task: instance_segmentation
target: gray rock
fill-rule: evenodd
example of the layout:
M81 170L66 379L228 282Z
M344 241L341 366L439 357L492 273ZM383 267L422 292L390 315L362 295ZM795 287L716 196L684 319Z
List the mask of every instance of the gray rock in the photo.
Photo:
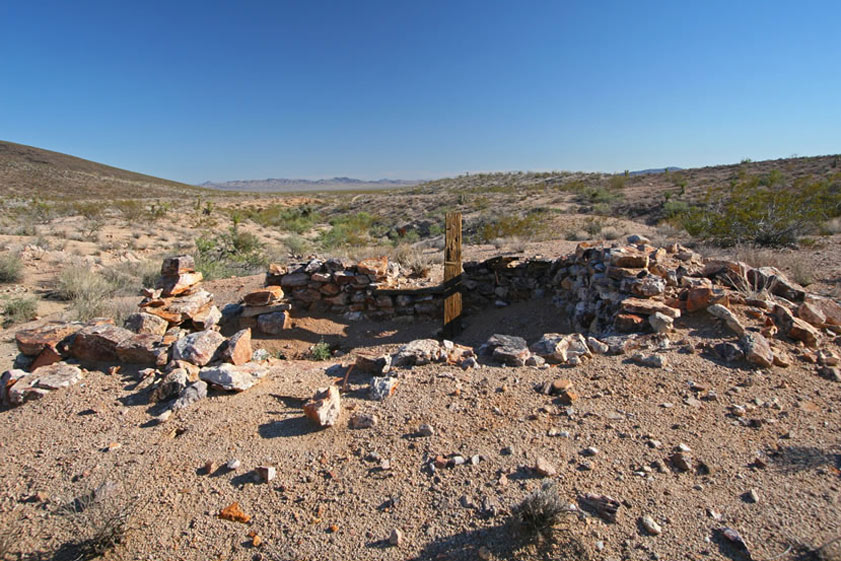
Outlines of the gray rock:
M169 327L169 322L162 318L154 315L143 312L130 314L124 323L124 327L138 334L164 335Z
M202 368L199 374L199 378L204 381L229 391L243 391L248 389L260 381L268 373L268 369L256 363L250 362L242 365L236 365L225 363L219 365Z
M271 335L279 335L291 327L289 312L281 311L276 312L260 315L257 320L257 327L260 332Z
M646 355L642 353L636 353L630 357L631 361L639 365L654 368L663 368L668 364L664 356L658 354Z
M768 342L764 336L758 333L746 332L741 340L742 346L746 359L750 362L764 368L769 368L773 365L774 359L774 354Z
M662 534L662 529L660 525L655 522L651 516L647 515L641 517L640 522L642 526L648 534L655 536Z
M674 324L674 319L659 312L656 312L648 317L649 324L656 333L667 333L673 330Z
M397 378L385 377L372 377L370 384L370 395L372 399L379 401L383 401L394 392L398 384Z
M205 330L184 337L175 342L172 347L172 358L175 360L183 360L201 366L208 364L214 357L220 346L226 341L224 336L215 331L209 330Z
M398 366L411 366L428 364L432 362L436 362L446 357L446 351L437 340L431 339L419 339L411 342L399 348L392 361L393 365Z
M531 353L526 342L523 338L515 336L495 334L489 338L487 342L480 347L479 354L490 355L497 362L511 366L524 366Z
M188 372L180 368L176 368L168 373L154 388L151 395L151 399L155 401L164 401L178 397L186 389L190 382Z
M435 432L433 427L428 424L421 424L418 429L418 433L420 436L429 437L434 436Z
M183 390L178 398L173 404L171 408L173 410L180 410L206 397L207 395L207 384L203 381L200 380L188 386Z
M741 337L746 333L744 327L731 310L720 304L714 304L706 308L707 312L724 322L728 327L732 331Z

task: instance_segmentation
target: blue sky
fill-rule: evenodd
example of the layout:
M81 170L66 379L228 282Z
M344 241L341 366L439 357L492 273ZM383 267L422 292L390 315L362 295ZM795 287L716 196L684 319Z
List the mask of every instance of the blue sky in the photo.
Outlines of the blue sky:
M394 1L203 2L44 1L0 2L0 138L67 153L116 166L187 182L274 177L428 178L491 170L618 170L675 165L680 167L841 152L841 2L719 1L688 2Z

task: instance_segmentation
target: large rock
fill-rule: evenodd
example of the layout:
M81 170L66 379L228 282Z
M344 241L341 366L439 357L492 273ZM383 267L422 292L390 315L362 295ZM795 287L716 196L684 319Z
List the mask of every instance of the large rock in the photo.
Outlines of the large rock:
M162 318L174 324L179 324L198 315L212 305L213 297L210 293L203 289L199 289L189 294L171 298L152 300L141 304L145 312Z
M308 274L303 272L295 272L282 276L280 283L283 288L298 288L307 286L310 281Z
M169 346L164 344L162 336L147 334L136 334L122 341L117 345L116 352L119 361L124 363L157 366L163 366L168 362L169 356Z
M216 305L211 305L210 307L198 312L192 316L191 320L195 329L202 330L208 330L214 328L219 323L222 318L222 314Z
M364 275L369 275L372 279L381 280L387 277L388 271L388 258L384 256L380 257L374 257L361 260L357 265L358 272Z
M357 356L354 367L358 371L374 375L375 376L381 376L388 373L391 367L392 361L392 357L388 354L377 356L361 355Z
M18 380L28 375L26 371L18 369L4 371L0 378L0 404L5 405L9 404L8 391Z
M124 327L138 334L164 335L169 327L169 322L158 316L143 312L139 312L130 315L124 322Z
M20 352L27 356L38 356L48 345L56 348L63 342L68 342L73 335L85 326L85 324L74 322L50 322L36 328L21 330L15 334L15 338L17 346Z
M772 267L762 267L755 269L751 269L747 271L747 279L750 287L756 292L767 291L775 295L780 296L794 302L800 302L804 300L806 293L804 289L796 283L789 281L783 273L777 269Z
M180 410L206 397L207 395L207 383L203 381L199 380L186 387L172 405L171 410Z
M103 325L89 326L82 329L77 332L70 350L72 355L83 362L113 362L119 359L117 349L121 343L137 335L126 329L112 325L104 324Z
M213 358L220 346L225 342L225 338L220 333L210 330L195 333L182 338L175 342L172 347L172 358L175 360L183 360L201 366L208 364Z
M260 332L271 335L278 335L282 334L284 330L291 328L291 319L289 313L284 311L280 311L261 315L257 318L257 327Z
M400 347L394 356L392 363L396 366L411 366L428 364L432 362L436 362L446 357L446 352L437 340L431 339L421 339L412 341Z
M247 306L267 306L275 304L281 301L284 297L284 292L281 286L267 286L267 287L254 291L246 295L243 299L243 303Z
M165 258L162 264L161 271L161 276L175 276L187 273L195 272L195 265L194 258L189 255L181 255Z
M807 322L794 316L786 307L777 304L774 309L774 314L778 324L789 338L802 341L807 345L811 347L816 347L820 339L820 332Z
M229 391L243 391L248 389L260 381L268 373L268 369L258 364L249 362L238 366L233 364L225 363L219 365L202 368L199 374L199 378L210 384Z
M524 366L527 360L531 355L526 340L520 337L507 335L495 334L489 338L487 342L480 347L479 354L490 355L495 361L512 366Z
M177 368L169 372L154 388L151 395L151 399L155 401L164 401L178 397L187 387L190 383L189 374L185 369Z
M835 301L828 298L812 295L806 295L805 300L811 307L819 312L825 319L826 325L841 326L841 306Z
M227 362L236 365L242 365L250 361L253 353L251 342L251 329L247 328L239 331L229 338L227 342L220 351L220 358L223 362Z
M541 339L532 345L530 349L533 353L549 361L564 364L568 362L572 359L577 359L588 358L592 356L586 340L582 335L577 333L568 335L563 335L555 333L543 334Z
M341 411L341 402L338 388L335 386L330 386L326 388L319 388L313 397L303 407L305 415L322 427L334 426L338 421Z
M747 360L764 368L770 368L774 362L774 354L768 342L765 337L758 333L749 332L745 332L742 341L742 346Z
M706 308L707 312L720 320L724 321L728 328L741 337L746 333L744 327L731 310L720 304L714 304Z
M277 312L286 312L291 310L291 304L287 303L281 303L268 306L246 306L241 308L240 313L241 317L245 318L254 317L266 314L269 314Z
M82 379L82 372L78 367L62 363L56 363L51 365L39 368L29 374L17 378L7 391L8 401L14 405L18 405L31 398L39 398L52 390L68 387L77 383Z
M177 275L169 276L162 276L157 283L156 288L161 289L161 296L164 297L176 296L188 292L201 282L203 276L201 272L189 272Z
M680 310L669 306L662 302L651 300L635 298L627 298L620 303L622 311L630 314L649 315L658 312L671 318L676 319L680 317Z

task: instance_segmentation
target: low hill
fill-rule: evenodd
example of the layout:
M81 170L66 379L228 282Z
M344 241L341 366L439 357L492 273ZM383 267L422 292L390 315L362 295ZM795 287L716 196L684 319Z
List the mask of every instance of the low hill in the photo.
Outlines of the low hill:
M0 140L0 195L7 197L54 199L157 198L192 196L206 192L202 188L133 172L60 153Z
M333 177L333 178L313 180L299 179L274 178L251 180L237 180L222 182L204 182L200 187L229 191L266 192L272 192L276 193L309 191L313 192L324 191L390 189L417 185L421 181L392 179L364 180L346 177Z

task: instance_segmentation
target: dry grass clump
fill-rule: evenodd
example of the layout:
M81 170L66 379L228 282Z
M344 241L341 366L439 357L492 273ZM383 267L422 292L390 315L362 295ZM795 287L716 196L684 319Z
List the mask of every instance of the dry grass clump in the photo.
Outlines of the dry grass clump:
M554 482L550 481L543 484L541 488L528 496L518 505L512 509L513 520L525 535L529 537L544 536L550 532L553 526L559 522L565 511L565 506L561 500Z
M37 300L32 297L20 297L11 299L5 302L3 306L3 312L4 318L3 323L4 327L15 324L23 323L34 319L37 314Z
M23 273L23 265L22 261L18 255L10 252L9 253L0 254L0 283L15 283L21 280Z
M136 296L143 286L153 286L158 273L157 266L150 261L140 263L129 263L104 269L100 272L95 271L86 266L69 266L58 275L57 296L69 302L69 308L74 319L85 321L98 317L111 317L118 321L131 314L136 304L118 296Z
M424 278L428 276L431 268L435 260L433 256L423 251L423 249L415 245L405 244L400 244L394 248L391 254L391 259L410 270L412 275L419 278Z

